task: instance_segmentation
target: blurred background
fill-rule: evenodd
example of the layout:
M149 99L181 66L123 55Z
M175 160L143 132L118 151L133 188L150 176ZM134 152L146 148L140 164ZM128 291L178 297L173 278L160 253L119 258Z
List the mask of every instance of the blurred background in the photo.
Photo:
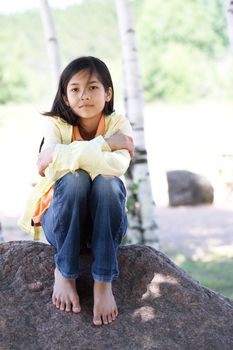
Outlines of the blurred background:
M140 67L144 91L144 112L145 134L153 194L156 205L156 219L159 229L160 249L203 284L233 299L233 136L233 59L229 44L225 4L224 0L175 0L166 2L162 0L133 0L133 6ZM8 1L0 5L0 153L1 165L0 198L0 220L1 226L0 241L31 239L28 235L17 228L16 223L24 208L26 199L38 177L35 164L42 135L42 112L50 109L55 91L52 81L45 39L39 11L39 1ZM115 108L117 112L123 112L123 85L122 52L115 4L115 0L78 0L74 1L50 0L62 59L62 68L79 55L95 55L107 63L112 74L116 93ZM214 200L208 204L172 206L168 193L167 171L184 170L203 176L213 188Z

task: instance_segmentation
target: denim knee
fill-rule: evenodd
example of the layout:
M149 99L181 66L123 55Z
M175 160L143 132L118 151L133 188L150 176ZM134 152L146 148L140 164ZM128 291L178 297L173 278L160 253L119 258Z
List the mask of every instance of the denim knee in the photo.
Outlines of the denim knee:
M62 193L66 195L67 199L71 199L75 197L77 193L82 196L82 195L86 195L86 191L90 189L91 181L91 179L88 173L81 169L80 169L73 172L69 172L56 182L55 187L55 194L62 186Z
M126 197L126 192L125 187L122 181L122 180L117 177L113 176L102 175L98 175L93 181L92 192L98 199L110 200L113 204L116 201L124 202Z

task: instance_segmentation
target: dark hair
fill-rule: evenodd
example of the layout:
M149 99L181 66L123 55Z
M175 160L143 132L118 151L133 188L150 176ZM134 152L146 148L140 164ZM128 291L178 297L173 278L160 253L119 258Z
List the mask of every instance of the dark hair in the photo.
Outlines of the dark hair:
M97 75L98 78L103 85L106 92L111 86L112 92L112 97L110 101L105 103L103 112L105 115L109 115L114 112L114 90L112 81L110 73L105 63L99 59L95 57L89 56L84 56L76 59L69 63L67 67L63 71L60 78L57 91L51 110L48 112L41 113L46 116L60 117L70 124L72 125L76 125L79 123L79 119L77 115L73 112L71 108L67 106L64 100L63 96L66 96L67 86L69 82L73 75L83 70L87 70L91 76L93 73Z

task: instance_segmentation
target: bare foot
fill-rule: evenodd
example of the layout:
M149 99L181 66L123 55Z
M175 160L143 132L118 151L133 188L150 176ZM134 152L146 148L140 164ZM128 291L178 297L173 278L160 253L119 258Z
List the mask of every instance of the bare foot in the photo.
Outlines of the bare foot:
M69 312L71 310L76 313L80 312L81 310L79 299L76 288L76 284L75 279L65 279L56 267L54 273L55 277L55 280L53 292L52 299L53 304L60 310Z
M106 324L110 323L115 320L118 314L118 312L116 304L115 299L112 293L112 286L111 282L99 282L95 281L94 284L94 306L93 313L94 315L93 319L93 323L97 326L101 326L102 324Z

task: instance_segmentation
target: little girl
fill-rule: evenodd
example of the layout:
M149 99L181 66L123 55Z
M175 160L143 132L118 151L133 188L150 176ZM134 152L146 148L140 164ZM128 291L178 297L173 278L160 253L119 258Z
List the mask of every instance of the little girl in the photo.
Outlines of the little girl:
M76 288L76 280L79 276L79 259L80 251L84 251L91 247L93 257L92 274L94 281L94 296L93 323L98 326L110 323L116 319L118 312L115 300L112 291L112 281L118 277L117 251L127 228L127 217L125 208L126 190L121 178L126 171L133 155L132 129L127 119L114 113L113 103L114 97L114 91L112 81L108 68L101 60L91 56L77 58L66 67L61 76L57 92L50 112L43 113L48 117L46 123L43 148L38 157L37 165L41 178L30 198L24 215L19 223L20 227L29 232L34 234L34 239L38 239L41 225L49 243L55 247L55 280L52 298L52 302L58 309L77 313L81 311L80 303Z

